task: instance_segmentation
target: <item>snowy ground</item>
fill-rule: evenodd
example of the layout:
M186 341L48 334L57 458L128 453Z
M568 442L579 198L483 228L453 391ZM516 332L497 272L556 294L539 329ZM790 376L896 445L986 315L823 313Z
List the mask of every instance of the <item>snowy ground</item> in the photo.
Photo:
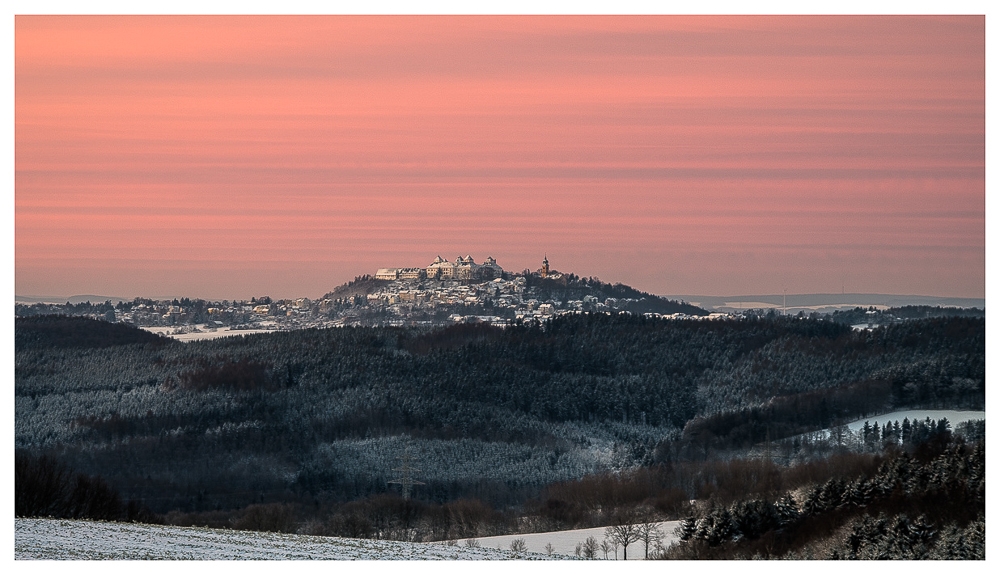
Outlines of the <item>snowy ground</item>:
M526 544L527 551L544 554L546 544L551 544L555 554L574 556L577 543L582 544L588 537L592 536L599 542L603 541L605 527L542 533L499 536L478 538L477 540L483 548L502 549L510 550L510 544L514 539L523 538ZM668 521L659 523L663 537L660 543L665 547L678 540L674 531L681 521ZM644 559L644 547L642 543L634 543L629 546L629 559ZM461 540L457 543L464 548L466 540ZM623 550L619 549L619 555Z
M15 559L76 560L116 559L121 560L153 559L216 560L307 560L500 560L523 559L568 559L563 557L532 553L516 554L510 551L484 547L478 548L440 544L369 540L182 527L51 519L15 519Z

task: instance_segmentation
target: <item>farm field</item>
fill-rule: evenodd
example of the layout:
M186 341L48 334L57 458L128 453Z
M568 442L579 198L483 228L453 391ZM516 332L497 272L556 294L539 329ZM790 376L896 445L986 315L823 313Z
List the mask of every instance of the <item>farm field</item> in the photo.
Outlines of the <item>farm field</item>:
M604 539L605 527L527 534L498 536L478 538L477 541L482 548L509 549L512 541L519 538L525 539L527 552L546 554L545 545L552 544L554 554L561 555L575 556L575 549L577 544L582 544L587 538L592 536L599 542ZM661 544L665 547L679 540L674 532L681 522L677 521L665 521L658 524L662 534ZM629 560L635 560L644 559L644 547L640 541L629 546ZM458 545L464 548L465 540L459 540ZM651 545L650 554L653 550Z
M516 554L512 551L486 547L474 548L441 544L341 538L200 528L53 519L29 519L15 518L15 560L164 560L501 560L524 559L565 559L569 557L530 553Z

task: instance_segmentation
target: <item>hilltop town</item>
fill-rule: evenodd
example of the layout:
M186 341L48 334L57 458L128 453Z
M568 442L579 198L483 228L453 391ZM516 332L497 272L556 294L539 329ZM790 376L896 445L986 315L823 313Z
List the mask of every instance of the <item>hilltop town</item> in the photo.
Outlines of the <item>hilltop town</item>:
M481 265L469 255L457 257L453 262L438 256L424 268L379 268L372 274L362 275L315 300L305 298L274 300L269 297L253 298L249 301L208 301L187 299L158 301L142 298L117 303L51 304L17 305L18 316L52 313L83 315L145 327L168 328L170 333L199 331L280 330L313 327L435 325L484 322L502 327L520 321L543 321L559 315L588 312L637 313L660 317L706 317L708 313L700 308L642 292L621 284L608 284L594 278L584 278L552 269L546 256L537 270L516 272L504 270L493 257L487 257Z

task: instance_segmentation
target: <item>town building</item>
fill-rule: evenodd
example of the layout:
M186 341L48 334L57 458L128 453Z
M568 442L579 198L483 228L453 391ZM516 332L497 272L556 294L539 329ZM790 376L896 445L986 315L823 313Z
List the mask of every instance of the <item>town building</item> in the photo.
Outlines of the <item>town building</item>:
M488 257L483 264L477 264L470 255L457 257L455 262L450 262L440 256L436 257L432 263L425 268L380 268L375 275L375 279L386 280L410 279L463 280L487 280L502 277L503 270L492 257Z

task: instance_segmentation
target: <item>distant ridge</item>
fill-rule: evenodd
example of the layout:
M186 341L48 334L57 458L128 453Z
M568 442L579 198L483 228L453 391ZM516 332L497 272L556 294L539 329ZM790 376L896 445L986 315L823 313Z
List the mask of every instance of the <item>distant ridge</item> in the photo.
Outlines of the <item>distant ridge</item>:
M33 304L38 303L65 304L67 301L73 304L84 303L88 301L92 303L102 303L109 300L114 304L124 301L131 301L134 299L115 296L91 295L75 295L67 297L61 296L29 296L15 295L15 303Z
M662 296L670 299L681 300L711 311L724 312L755 308L781 308L784 300L787 311L792 313L817 311L823 313L843 309L874 306L878 308L912 306L918 305L985 309L985 298L959 298L912 295L860 293L828 294L775 294L718 296L694 295L674 295Z

